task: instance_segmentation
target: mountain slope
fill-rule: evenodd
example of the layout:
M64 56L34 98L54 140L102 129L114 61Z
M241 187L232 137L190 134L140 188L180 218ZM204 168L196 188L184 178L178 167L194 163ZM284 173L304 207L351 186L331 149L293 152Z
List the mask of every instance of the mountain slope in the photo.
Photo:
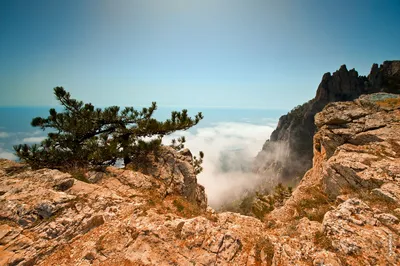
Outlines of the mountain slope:
M6 160L0 160L0 265L284 265L399 265L400 258L400 95L380 93L362 96L354 101L329 103L315 118L318 131L314 136L313 149L314 153L313 166L302 179L299 185L283 205L259 219L228 212L218 213L207 207L204 188L198 185L192 164L192 156L188 150L177 152L167 146L140 171L108 167L105 172L89 172L71 175L57 170L44 169L33 171L25 165Z
M349 70L343 64L337 72L324 74L321 82L318 87L315 98L304 104L297 107L287 114L280 118L277 127L263 146L261 151L257 156L254 163L254 171L269 178L272 172L278 173L277 179L289 180L298 179L312 166L313 148L312 142L316 129L314 122L314 118L315 114L321 111L329 102L348 101L356 99L361 95L379 92L400 93L400 61L386 61L381 65L374 64L368 77L363 76L359 76L357 71L353 69ZM278 147L282 156L274 156L277 152Z

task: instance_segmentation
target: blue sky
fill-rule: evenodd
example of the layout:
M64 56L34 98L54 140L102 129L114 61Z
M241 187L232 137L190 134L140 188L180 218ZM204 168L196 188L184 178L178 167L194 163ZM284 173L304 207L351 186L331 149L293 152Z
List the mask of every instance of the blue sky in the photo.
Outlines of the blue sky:
M327 1L315 0L294 1L241 0L204 0L200 1L180 0L107 1L93 0L80 1L38 0L34 1L0 0L0 106L48 106L57 104L52 94L52 87L63 86L77 98L102 106L109 105L147 105L154 100L161 106L192 107L204 107L208 106L248 108L289 109L312 98L323 74L328 71L333 72L343 64L358 70L360 74L367 75L373 62L379 63L391 59L400 59L400 0Z

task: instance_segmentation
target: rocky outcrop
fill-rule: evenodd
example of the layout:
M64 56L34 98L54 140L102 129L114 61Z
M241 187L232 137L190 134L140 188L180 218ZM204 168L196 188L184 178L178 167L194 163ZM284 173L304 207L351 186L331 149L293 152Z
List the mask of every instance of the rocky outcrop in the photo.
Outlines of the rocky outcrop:
M343 64L337 72L324 74L321 82L317 90L315 98L304 104L295 108L290 112L280 118L277 127L271 135L269 140L265 143L261 151L256 157L254 165L254 171L269 178L273 175L277 175L276 179L287 180L300 179L308 169L312 167L313 149L313 137L316 131L316 127L314 123L314 116L324 108L329 102L347 101L351 101L357 98L361 95L379 92L383 92L400 93L400 61L386 61L380 66L374 64L368 77L358 75L357 71L353 69L349 70ZM279 156L276 155L278 149Z
M44 169L32 171L27 166L6 160L0 160L0 265L206 265L271 265L275 248L263 229L267 226L257 219L233 213L216 214L211 208L206 208L206 198L203 187L198 185L193 170L191 154L187 149L179 152L165 146L158 154L151 158L136 171L109 167L103 172L74 172L72 175L55 170Z
M341 204L334 210L326 213L323 222L323 231L332 241L332 247L343 256L349 256L348 260L353 266L355 262L351 256L358 256L358 261L364 265L386 265L391 263L395 264L400 262L400 257L398 252L399 234L399 219L395 216L389 213L380 213L374 210L361 200L356 198L351 198Z
M44 258L54 254L58 251L68 249L76 246L80 252L86 252L82 258L73 257L66 260L63 265L71 265L80 260L88 262L95 261L110 261L100 252L91 251L96 247L89 250L86 245L91 246L85 239L96 236L98 244L100 238L108 236L107 232L111 231L120 234L112 237L122 236L121 241L129 247L128 243L123 241L134 241L140 234L140 225L135 230L128 224L140 222L142 216L147 215L147 211L157 211L167 213L169 209L180 209L174 219L181 219L180 214L188 216L205 213L207 202L203 187L198 185L191 162L191 155L184 151L180 153L171 148L164 147L157 157L159 165L157 177L130 170L126 170L110 167L104 172L73 173L73 175L54 170L44 169L33 171L24 165L5 160L0 160L0 265L31 265L35 264L52 265L60 265L55 259L52 263ZM111 257L118 254L110 251ZM143 234L147 234L147 229L143 228ZM169 218L163 216L164 221ZM79 246L81 242L85 247ZM139 235L135 237L136 231Z
M167 147L140 167L138 171L108 167L103 173L95 172L69 174L47 169L32 171L27 166L6 160L0 160L0 265L275 265L400 265L400 134L400 95L380 93L363 96L352 102L330 103L314 118L319 129L314 138L314 151L313 168L308 171L292 194L281 186L270 198L260 198L260 202L267 202L273 211L263 217L262 209L258 219L230 212L218 213L206 206L205 190L198 185L193 170L190 152L186 150L179 153Z
M193 159L191 152L187 148L177 153L173 148L164 146L163 148L158 150L155 154L149 154L144 162L138 166L133 164L129 167L144 174L153 176L153 177L162 181L168 186L165 193L168 194L174 193L183 196L190 201L195 203L204 208L207 207L207 199L205 194L204 187L198 184L192 163Z
M315 120L318 130L314 137L314 151L313 168L307 172L298 186L282 208L273 210L266 219L273 220L285 227L285 223L304 217L323 224L319 236L321 241L329 244L326 248L334 253L349 265L396 265L400 263L399 213L400 171L400 106L400 95L381 93L368 95L364 95L352 102L341 102L328 104L323 111L316 115Z

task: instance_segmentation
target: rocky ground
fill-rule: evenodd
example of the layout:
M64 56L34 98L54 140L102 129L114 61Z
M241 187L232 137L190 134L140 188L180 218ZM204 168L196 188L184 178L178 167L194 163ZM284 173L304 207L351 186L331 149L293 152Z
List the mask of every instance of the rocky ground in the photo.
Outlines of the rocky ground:
M264 224L257 219L232 213L217 214L206 205L206 198L203 187L198 184L193 171L191 154L186 150L179 153L170 148L165 148L152 165L147 165L145 173L108 167L105 172L90 172L73 176L54 170L45 169L34 171L23 165L5 160L0 161L0 265L178 265L253 264L266 259L267 255L260 251L268 249L272 260L272 244L262 237ZM267 244L266 246L257 245L257 240Z
M171 148L165 148L146 168L139 171L126 170L109 167L103 172L84 172L69 174L47 169L32 171L27 166L6 160L0 160L0 265L398 265L400 261L399 219L400 209L400 96L386 94L372 94L351 102L330 103L314 119L319 130L314 137L314 151L313 168L309 170L291 196L284 202L283 206L266 213L258 219L233 213L216 213L207 206L204 188L198 184L193 172L192 157L188 150L177 152Z

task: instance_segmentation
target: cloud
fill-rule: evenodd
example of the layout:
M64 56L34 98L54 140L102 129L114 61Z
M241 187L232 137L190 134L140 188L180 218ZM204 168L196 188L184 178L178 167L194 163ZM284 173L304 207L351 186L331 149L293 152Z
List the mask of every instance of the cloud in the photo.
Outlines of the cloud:
M39 136L41 137L28 137L23 139L22 142L25 143L39 143L45 139L47 137L43 136Z
M13 153L0 147L0 158L2 158L12 160L17 160L17 156Z
M8 138L9 136L10 135L6 132L0 132L0 138Z
M265 141L267 140L274 129L276 124L264 125L236 122L222 122L216 123L208 127L198 128L191 131L178 132L170 136L164 137L164 143L169 145L172 138L176 138L182 135L186 137L186 142L185 147L189 148L193 155L197 155L199 151L203 151L205 154L203 165L204 171L198 175L198 183L204 185L210 206L217 208L226 202L238 196L245 190L254 188L260 178L251 172L250 170L253 159L261 149Z

